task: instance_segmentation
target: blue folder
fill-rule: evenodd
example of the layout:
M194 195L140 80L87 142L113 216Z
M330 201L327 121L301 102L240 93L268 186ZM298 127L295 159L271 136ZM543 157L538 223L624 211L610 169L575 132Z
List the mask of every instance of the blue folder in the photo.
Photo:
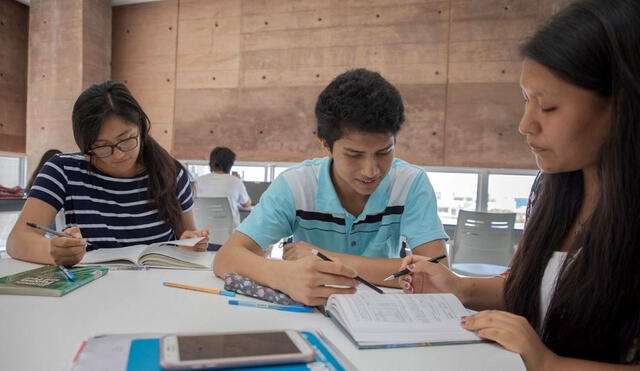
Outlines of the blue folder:
M241 368L235 368L232 370L241 371L255 370L264 371L305 371L322 369L319 364L323 364L326 370L346 371L353 367L342 363L349 363L344 360L341 363L327 347L324 341L313 333L308 331L302 331L300 332L315 349L316 353L316 361L309 363L302 363L279 365L275 365ZM132 340L127 365L127 371L162 371L159 361L160 359L160 339L156 338L138 339Z

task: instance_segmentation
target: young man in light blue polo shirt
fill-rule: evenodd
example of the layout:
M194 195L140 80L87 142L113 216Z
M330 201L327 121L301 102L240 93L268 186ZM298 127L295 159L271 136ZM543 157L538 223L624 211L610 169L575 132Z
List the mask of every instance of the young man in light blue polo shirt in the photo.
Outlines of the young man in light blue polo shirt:
M323 304L331 293L353 293L358 282L353 278L358 275L374 283L400 287L397 281L383 283L383 279L398 270L401 263L399 255L402 238L416 255L435 256L445 253L444 241L447 237L437 214L436 197L425 173L421 168L394 158L396 135L404 121L403 103L397 90L377 73L360 69L345 72L332 81L320 95L316 106L317 134L328 157L306 161L282 173L262 196L259 203L219 251L215 260L214 272L221 277L228 272L235 272L286 293L295 299L309 305ZM284 261L268 260L262 257L271 244L291 234L295 242L285 245ZM310 252L314 248L331 258L334 262L322 261Z

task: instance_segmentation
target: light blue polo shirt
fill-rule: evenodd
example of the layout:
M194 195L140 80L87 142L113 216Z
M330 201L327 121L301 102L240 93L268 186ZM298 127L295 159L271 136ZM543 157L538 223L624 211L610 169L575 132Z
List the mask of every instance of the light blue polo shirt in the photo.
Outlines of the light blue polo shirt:
M391 258L399 256L400 236L404 236L410 248L438 239L448 239L438 215L435 194L424 170L399 159L394 159L391 169L369 198L361 215L354 216L344 209L337 195L330 176L331 157L326 157L305 161L283 172L263 194L258 203L237 230L254 240L264 250L281 238L293 235L295 241L304 241L330 251L370 257Z

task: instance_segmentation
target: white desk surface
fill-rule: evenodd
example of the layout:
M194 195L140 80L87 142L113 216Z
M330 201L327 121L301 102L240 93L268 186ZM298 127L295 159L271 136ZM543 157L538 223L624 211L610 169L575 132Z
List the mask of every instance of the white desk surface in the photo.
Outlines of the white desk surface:
M0 370L70 370L74 356L82 341L99 334L138 333L172 333L268 329L319 329L342 351L359 370L524 370L524 366L519 356L489 343L463 345L389 349L358 350L330 320L319 313L296 313L254 308L231 306L227 304L227 297L174 288L164 287L161 282L169 281L212 288L222 288L223 282L208 271L193 271L153 269L145 271L111 271L105 276L62 297L49 297L0 295ZM37 267L37 265L9 259L0 259L0 277Z

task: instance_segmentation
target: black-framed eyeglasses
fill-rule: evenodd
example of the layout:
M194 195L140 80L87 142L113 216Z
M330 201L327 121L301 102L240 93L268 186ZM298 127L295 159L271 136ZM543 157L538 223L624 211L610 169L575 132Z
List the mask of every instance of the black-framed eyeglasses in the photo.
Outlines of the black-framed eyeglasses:
M126 152L130 151L134 149L138 146L138 136L134 136L123 140L113 145L104 145L92 148L86 153L95 156L98 158L103 158L108 157L112 155L115 148L117 148L122 152Z

